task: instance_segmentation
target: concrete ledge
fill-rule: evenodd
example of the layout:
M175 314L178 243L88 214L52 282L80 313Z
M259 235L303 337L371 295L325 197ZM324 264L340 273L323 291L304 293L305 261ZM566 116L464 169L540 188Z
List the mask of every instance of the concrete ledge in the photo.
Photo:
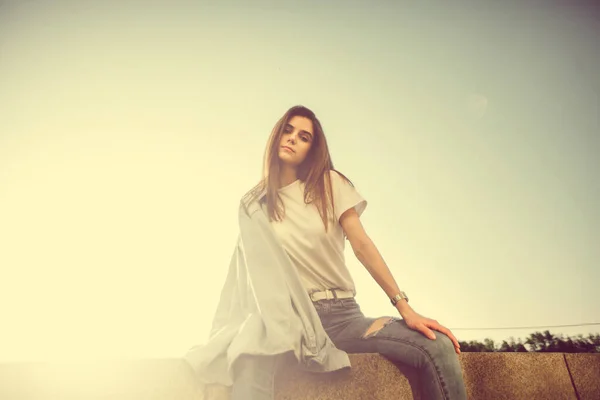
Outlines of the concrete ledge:
M79 400L92 399L115 400L170 399L193 400L202 399L190 367L183 359L153 359L151 360L51 363L18 363L0 364L0 400Z
M459 357L463 371L468 397L472 399L558 399L578 400L562 353L463 353ZM375 354L352 354L351 359L354 370L350 372L341 372L332 378L321 375L309 374L292 369L281 372L279 379L278 399L294 400L307 399L383 399L420 399L415 371L402 367L402 374L397 367L382 356ZM412 391L409 382L414 384L415 392ZM596 379L600 378L600 373L596 373ZM600 354L596 358L600 363Z
M567 399L578 400L562 353L462 353L460 356L468 397L472 399L492 399L496 400L511 399Z
M49 399L72 400L98 399L109 400L173 400L215 400L228 399L229 388L219 387L210 387L206 397L202 395L189 366L181 359L158 359L152 360L87 362L75 363L14 363L0 364L0 399L21 400L45 400ZM600 399L600 354L524 353L462 353L460 357L469 399L577 399L576 391L581 399ZM378 354L351 354L352 369L325 374L314 374L303 372L290 365L278 371L276 379L276 398L289 400L372 399L413 399L411 387L415 382L415 373L402 366L402 370ZM419 400L419 394L415 393L414 398Z
M282 369L276 377L276 398L288 400L307 399L323 400L328 399L412 399L411 387L407 378L396 366L378 354L352 354L350 357L352 368L325 374L308 373L292 367Z
M580 354L565 354L566 364L572 376L574 387L580 399L600 400L600 354Z

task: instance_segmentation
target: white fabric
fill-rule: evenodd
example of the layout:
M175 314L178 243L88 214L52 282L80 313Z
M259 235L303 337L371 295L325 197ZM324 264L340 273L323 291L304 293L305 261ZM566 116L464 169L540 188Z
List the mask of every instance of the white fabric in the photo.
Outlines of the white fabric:
M298 180L280 189L279 193L285 208L285 216L282 221L270 221L272 226L292 262L297 269L303 285L307 292L320 291L328 289L342 289L356 294L355 285L345 262L344 252L345 244L345 234L339 222L341 215L350 208L354 207L360 216L365 209L368 202L359 194L356 188L352 186L334 171L330 171L332 183L334 206L334 215L330 216L330 220L327 233L317 207L313 204L304 204L304 191L305 185L302 181Z
M232 365L241 354L270 355L292 352L303 368L315 372L332 371L350 366L348 355L341 350L337 349L324 330L313 304L301 283L298 274L271 227L264 209L253 203L247 216L241 203L238 214L239 218L240 234L230 262L229 269L214 318L208 342L190 349L183 357L193 369L200 384L215 383L232 386ZM209 269L215 266L201 266Z

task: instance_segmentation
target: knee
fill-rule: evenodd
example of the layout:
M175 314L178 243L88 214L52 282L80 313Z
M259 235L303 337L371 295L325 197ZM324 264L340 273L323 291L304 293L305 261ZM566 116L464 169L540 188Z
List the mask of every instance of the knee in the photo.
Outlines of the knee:
M430 364L432 363L438 366L451 365L456 357L454 346L452 342L448 336L440 332L435 331L436 339L432 340L427 338L423 341L419 341L419 346L423 352L423 364Z
M451 369L459 366L457 355L452 341L446 334L439 332L435 332L436 336L436 340L430 340L427 351L432 360L432 362L440 368L445 369Z
M446 334L439 332L435 332L437 338L433 341L434 343L434 353L439 356L450 356L455 354L455 350L454 345L450 338Z

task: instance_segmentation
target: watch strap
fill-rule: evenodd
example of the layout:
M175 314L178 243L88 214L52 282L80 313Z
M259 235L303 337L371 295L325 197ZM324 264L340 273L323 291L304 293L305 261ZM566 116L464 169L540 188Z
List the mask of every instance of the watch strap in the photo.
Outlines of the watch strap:
M401 291L400 292L390 299L391 303L395 306L400 300L404 299L408 302L409 300L405 292Z

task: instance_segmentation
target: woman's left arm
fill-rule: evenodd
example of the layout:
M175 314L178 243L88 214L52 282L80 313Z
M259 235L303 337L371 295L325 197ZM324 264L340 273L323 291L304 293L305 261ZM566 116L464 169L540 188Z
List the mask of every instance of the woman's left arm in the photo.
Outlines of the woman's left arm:
M340 223L350 243L355 255L383 290L390 299L400 292L399 288L383 258L373 242L367 234L361 222L358 214L354 208L350 208L341 215L340 219ZM409 328L420 332L430 339L435 339L435 335L431 329L444 333L452 340L456 352L460 354L460 346L457 340L448 328L444 327L435 320L423 316L415 312L404 298L396 303L396 308L406 323Z

